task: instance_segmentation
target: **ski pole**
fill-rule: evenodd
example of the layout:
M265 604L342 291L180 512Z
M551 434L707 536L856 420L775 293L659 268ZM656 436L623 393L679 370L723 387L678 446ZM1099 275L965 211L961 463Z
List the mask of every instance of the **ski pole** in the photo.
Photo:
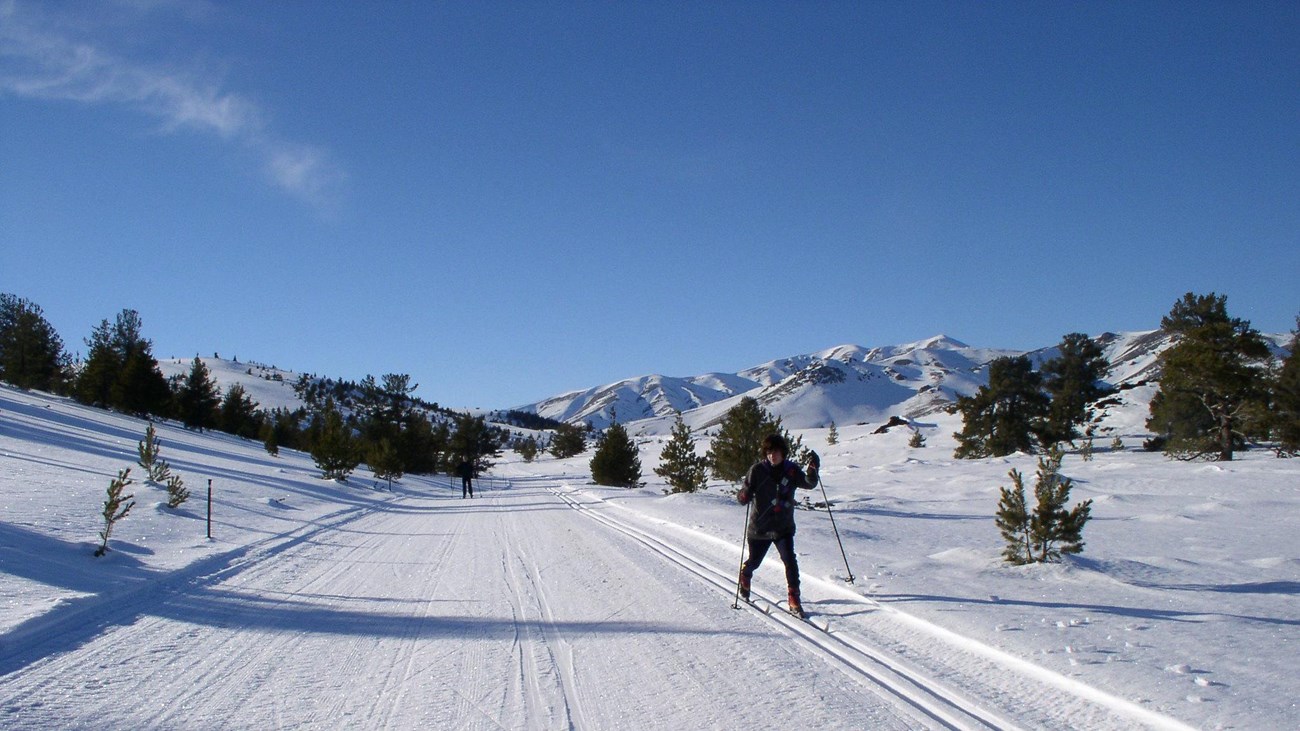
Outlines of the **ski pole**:
M831 520L833 530L843 557L848 575L846 583L853 584L855 580L847 559L847 556L843 544L837 529L830 502L826 492L824 481L820 479L820 475L818 475L818 481L822 491L828 514Z
M753 500L752 496L747 505L745 521L742 531L740 567L738 573L737 578L735 599L733 603L733 609L740 609L739 605L741 589L741 578L746 557L747 535L747 529Z

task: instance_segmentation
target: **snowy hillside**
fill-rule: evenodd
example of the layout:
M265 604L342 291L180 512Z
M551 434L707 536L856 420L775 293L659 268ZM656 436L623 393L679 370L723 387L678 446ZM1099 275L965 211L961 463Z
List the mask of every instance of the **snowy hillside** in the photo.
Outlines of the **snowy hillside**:
M298 373L260 364L239 362L218 357L201 357L211 379L215 383L220 394L224 394L231 384L239 383L262 410L283 408L292 411L304 405L294 391L293 384L301 377ZM192 368L193 358L171 358L159 360L159 369L166 378L187 377Z
M1019 351L973 347L942 335L905 345L870 348L847 344L819 352L771 361L736 373L677 378L655 375L626 380L588 390L565 393L518 409L574 424L589 423L599 429L608 426L614 415L636 435L667 434L678 410L687 424L701 430L717 424L729 408L748 395L793 429L886 422L892 416L914 419L934 414L987 383L986 363L998 357L1023 354ZM1117 387L1136 386L1154 377L1158 354L1170 345L1168 337L1158 331L1106 333L1096 337L1111 367L1106 381ZM1039 364L1059 354L1055 346L1024 353ZM1291 335L1265 335L1280 355Z
M824 478L847 559L842 557L825 511L800 510L797 544L809 623L748 608L732 609L744 511L721 483L694 495L668 495L654 473L665 439L640 438L646 487L628 490L591 486L586 456L526 463L507 453L469 502L444 478L404 477L389 494L364 470L345 484L321 481L309 457L287 450L273 459L255 442L158 423L163 455L196 495L179 509L167 509L159 486L132 484L137 505L115 530L107 557L93 558L106 486L116 471L132 464L147 422L0 385L0 726L7 729L100 728L638 728L1279 729L1300 727L1295 661L1300 624L1300 559L1293 528L1300 511L1300 462L1253 450L1232 463L1181 463L1139 450L1122 425L1141 419L1143 402L1116 406L1107 415L1125 449L1065 460L1076 500L1093 499L1085 554L1058 566L1008 567L991 517L1008 469L1034 472L1033 457L953 461L955 417L940 412L920 422L929 447L908 448L906 432L845 425L835 446L821 428L796 432L823 453ZM771 555L754 579L761 608L780 604L785 589L778 558ZM204 494L213 483L213 538L207 539ZM780 703L755 702L754 688L778 689Z

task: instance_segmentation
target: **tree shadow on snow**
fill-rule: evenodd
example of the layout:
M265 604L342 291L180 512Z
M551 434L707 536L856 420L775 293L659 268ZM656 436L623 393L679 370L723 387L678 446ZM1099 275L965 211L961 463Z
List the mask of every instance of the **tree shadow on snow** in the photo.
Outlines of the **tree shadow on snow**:
M1054 610L1081 611L1135 618L1190 623L1203 623L1206 617L1222 617L1269 624L1300 626L1300 620L1275 617L1263 617L1194 610L1182 611L1148 607L1128 607L1112 605L1024 600L1001 598L997 599L920 594L873 594L872 598L882 603L928 602L952 604L1011 606L1023 606Z

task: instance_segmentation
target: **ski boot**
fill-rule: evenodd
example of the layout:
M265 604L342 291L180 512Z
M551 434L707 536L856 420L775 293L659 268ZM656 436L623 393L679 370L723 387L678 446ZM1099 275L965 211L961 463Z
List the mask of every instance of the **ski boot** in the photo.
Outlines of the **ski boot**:
M799 590L793 588L789 590L788 599L788 609L791 614L799 618L803 619L807 617L801 605Z
M746 602L750 601L751 591L751 584L750 577L745 575L742 571L739 577L739 582L738 584L740 597Z

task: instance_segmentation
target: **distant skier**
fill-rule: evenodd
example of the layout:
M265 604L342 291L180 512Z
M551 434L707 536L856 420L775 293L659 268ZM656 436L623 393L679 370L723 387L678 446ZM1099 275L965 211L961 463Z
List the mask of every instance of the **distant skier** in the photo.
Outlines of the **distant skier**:
M473 487L472 480L475 470L472 462L468 460L462 460L455 471L462 478L462 498L473 498Z
M788 446L784 438L776 433L763 438L762 452L765 457L751 467L736 498L741 505L753 502L747 527L748 557L742 565L739 586L741 596L748 601L752 575L761 564L770 547L774 544L784 564L788 588L788 609L795 615L804 616L800 598L800 578L793 540L796 530L794 513L796 489L811 489L818 483L819 459L815 452L810 452L806 473L795 463L788 460Z

